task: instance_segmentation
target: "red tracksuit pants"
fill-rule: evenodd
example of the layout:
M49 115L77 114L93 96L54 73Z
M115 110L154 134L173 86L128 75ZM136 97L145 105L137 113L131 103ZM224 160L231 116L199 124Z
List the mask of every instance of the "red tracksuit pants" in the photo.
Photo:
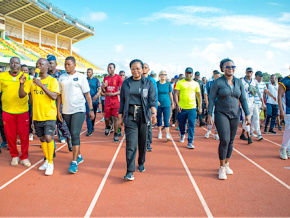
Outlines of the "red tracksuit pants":
M3 118L4 130L7 141L10 151L11 157L18 157L22 160L28 158L29 138L29 112L27 112L20 114L11 114L3 111L2 116ZM21 155L19 157L19 152L18 151L16 141L17 143L17 134L18 134L21 141Z

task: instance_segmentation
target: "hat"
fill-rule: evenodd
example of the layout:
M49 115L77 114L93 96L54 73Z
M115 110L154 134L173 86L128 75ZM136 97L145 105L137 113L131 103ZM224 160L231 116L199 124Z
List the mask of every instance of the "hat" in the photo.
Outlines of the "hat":
M195 74L196 76L200 76L200 72L198 71L196 71Z
M47 60L50 61L56 61L56 57L53 55L47 55Z
M157 74L153 71L151 71L150 75L155 75Z
M214 69L213 74L217 75L215 74L219 74L221 73L217 70L215 70Z
M191 67L187 67L185 71L186 72L193 73L193 69Z
M180 76L176 75L175 74L174 79L179 79L179 77Z
M258 76L263 77L263 73L261 71L257 71L255 74L255 76Z
M249 66L246 70L246 72L250 72L249 71L253 72L253 69L250 67Z

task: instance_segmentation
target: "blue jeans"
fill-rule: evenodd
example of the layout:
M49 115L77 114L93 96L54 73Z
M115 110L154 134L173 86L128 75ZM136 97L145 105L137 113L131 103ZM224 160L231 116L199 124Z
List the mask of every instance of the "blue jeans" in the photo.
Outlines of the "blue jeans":
M163 115L164 123L164 127L169 127L169 123L170 111L170 107L158 107L157 114L157 125L158 127L162 126L162 113Z
M271 118L270 129L273 129L275 126L276 118L278 114L278 105L271 104L267 103L266 106L266 112L267 114L265 123L265 127L267 127L270 121Z
M88 103L86 101L86 119L88 132L92 132L94 129L95 118L94 120L91 120L89 116L89 112L90 112ZM98 101L93 102L95 101L91 102L93 103L94 114L96 114L98 107Z
M183 135L185 134L185 126L187 119L188 121L188 143L192 143L193 142L195 127L195 122L197 115L196 108L192 109L183 109L182 108L181 113L178 114L178 118L180 134Z

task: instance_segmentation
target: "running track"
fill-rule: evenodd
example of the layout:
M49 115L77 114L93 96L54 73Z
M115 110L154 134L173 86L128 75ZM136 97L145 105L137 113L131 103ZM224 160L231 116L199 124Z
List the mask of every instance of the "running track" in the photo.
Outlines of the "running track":
M247 146L247 142L239 140L240 128L235 141L231 164L234 174L225 181L218 180L217 175L219 164L217 151L218 147L218 141L213 140L212 136L208 139L203 138L207 130L200 127L196 128L194 143L196 147L193 151L186 148L186 143L180 144L178 133L172 126L170 131L175 141L167 142L157 139L157 128L153 129L153 152L146 154L145 172L135 172L135 181L125 183L122 179L126 172L125 151L125 142L112 143L112 135L104 137L104 122L96 122L95 131L91 137L86 137L85 124L81 137L81 152L85 161L79 165L79 170L77 174L73 175L67 173L72 154L68 152L67 145L57 144L58 149L55 161L55 170L53 176L45 176L43 171L38 170L43 155L39 141L36 136L30 144L30 158L32 165L29 169L19 165L14 167L10 166L11 159L8 151L3 148L0 157L0 217L7 217L290 217L290 160L281 160L278 155L279 145L282 141L282 131L275 135L263 134L265 140L259 142L255 140L253 144ZM99 113L96 120L101 120Z

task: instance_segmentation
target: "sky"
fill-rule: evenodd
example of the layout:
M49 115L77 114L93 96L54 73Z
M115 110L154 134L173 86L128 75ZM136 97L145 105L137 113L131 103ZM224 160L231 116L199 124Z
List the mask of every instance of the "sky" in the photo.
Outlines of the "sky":
M222 59L227 57L233 60L236 66L235 74L238 78L244 76L246 67L252 67L255 72L259 70L270 74L279 73L285 76L290 74L290 0L284 0L188 0L112 0L108 1L98 0L86 0L82 1L76 0L48 0L54 5L95 28L95 35L74 44L72 49L106 71L108 64L112 62L116 64L116 71L125 70L127 76L131 75L129 64L132 59L139 59L148 64L151 70L158 74L162 70L166 70L170 78L177 74L184 73L185 67L192 67L194 71L199 71L202 77L210 78L214 69L219 69L219 64Z

